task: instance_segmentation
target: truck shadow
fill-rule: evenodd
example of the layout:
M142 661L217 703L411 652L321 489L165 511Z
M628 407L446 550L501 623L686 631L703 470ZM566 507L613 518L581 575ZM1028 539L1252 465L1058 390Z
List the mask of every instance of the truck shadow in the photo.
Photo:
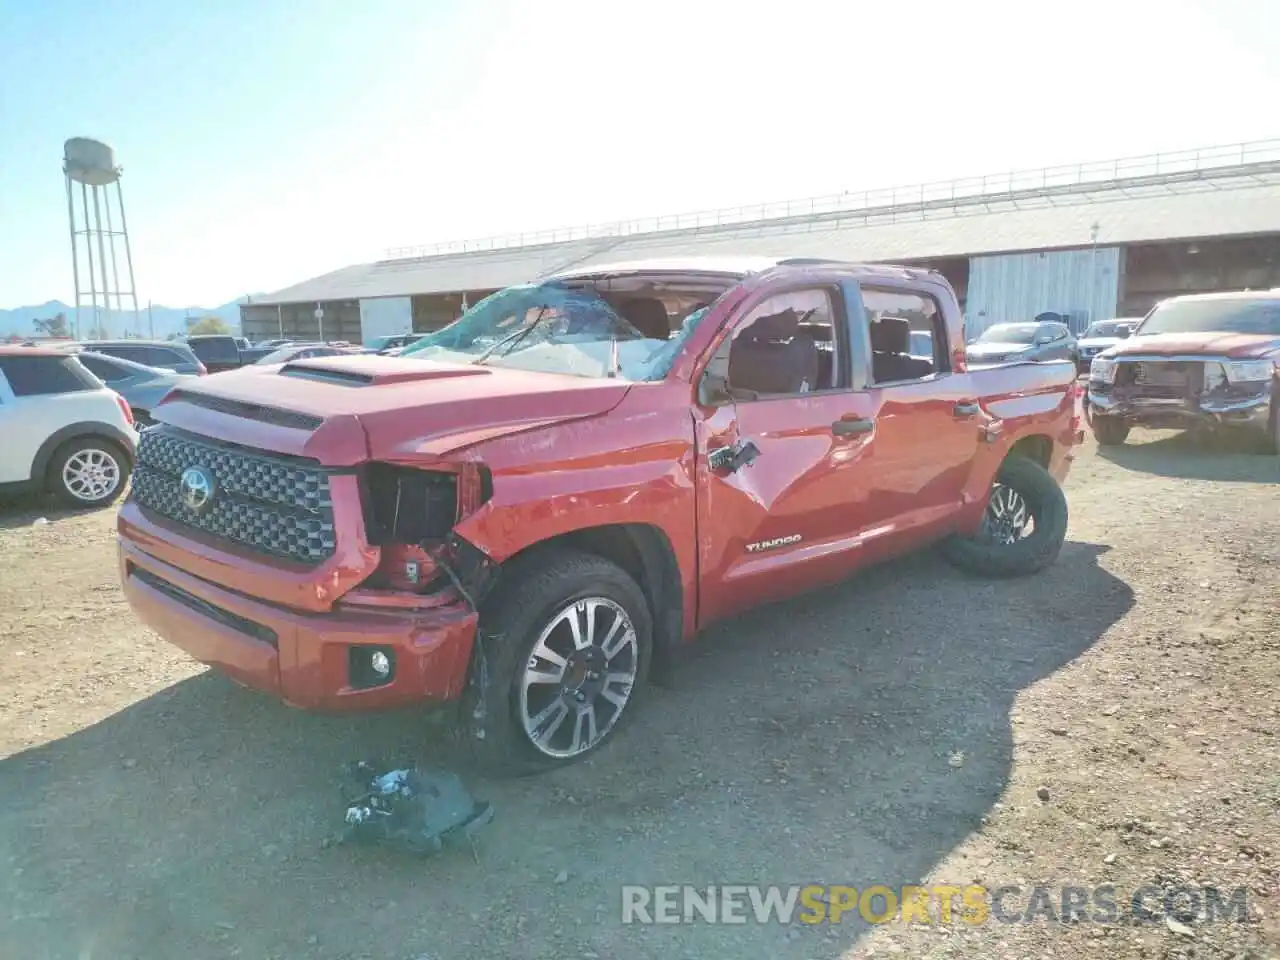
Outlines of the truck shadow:
M1261 441L1249 434L1224 432L1199 435L1186 432L1154 434L1158 439L1143 441L1153 434L1137 430L1126 445L1097 448L1100 457L1126 469L1168 478L1263 483L1280 483L1280 458L1265 452Z
M480 837L478 863L463 849L424 862L393 853L324 844L341 822L338 769L352 758L396 755L443 764L451 752L433 745L420 720L398 715L338 719L298 713L206 673L168 688L88 728L0 762L0 902L0 940L22 957L434 957L839 957L867 928L849 915L839 926L717 925L644 926L620 922L623 884L912 884L924 877L977 827L1007 786L1012 763L1011 706L1018 693L1079 657L1134 604L1131 590L1097 565L1100 546L1069 542L1052 572L1025 580L995 584L964 578L927 553L890 563L837 588L754 612L710 631L673 686L653 688L631 726L598 758L539 778L473 784L499 815Z

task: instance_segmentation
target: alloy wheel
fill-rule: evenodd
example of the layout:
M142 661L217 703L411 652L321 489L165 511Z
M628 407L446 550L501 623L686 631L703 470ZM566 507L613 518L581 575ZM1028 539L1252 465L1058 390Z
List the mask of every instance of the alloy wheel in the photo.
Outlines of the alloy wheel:
M121 476L120 466L114 457L107 451L95 448L87 448L77 452L68 458L62 469L61 476L64 487L74 498L86 503L95 503L113 494L120 484Z
M623 607L606 597L594 597L572 601L555 612L540 633L520 678L519 710L522 727L532 746L544 755L558 759L576 757L590 750L612 730L630 701L639 670L639 648L635 627Z

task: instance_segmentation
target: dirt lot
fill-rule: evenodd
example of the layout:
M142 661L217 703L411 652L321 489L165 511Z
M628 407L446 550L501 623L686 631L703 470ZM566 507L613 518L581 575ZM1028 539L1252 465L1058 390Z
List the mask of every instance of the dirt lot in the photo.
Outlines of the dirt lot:
M208 673L139 627L117 593L111 511L33 522L38 506L18 505L0 515L0 958L434 958L826 958L894 954L913 957L1273 957L1280 941L1280 461L1227 449L1199 450L1165 434L1146 434L1105 458L1088 442L1069 482L1071 537L1056 568L1034 579L996 585L964 579L930 554L903 560L819 595L769 609L711 632L674 687L654 689L638 720L597 760L538 779L473 785L497 806L498 820L481 836L479 864L465 850L426 862L325 843L341 816L338 769L349 759L401 752L428 763L442 755L417 717L342 719L302 715ZM852 914L836 925L622 925L621 884L1019 885L1006 909L1024 910L1031 885L1116 886L1121 905L1141 886L1250 886L1249 923L1009 923L872 926Z

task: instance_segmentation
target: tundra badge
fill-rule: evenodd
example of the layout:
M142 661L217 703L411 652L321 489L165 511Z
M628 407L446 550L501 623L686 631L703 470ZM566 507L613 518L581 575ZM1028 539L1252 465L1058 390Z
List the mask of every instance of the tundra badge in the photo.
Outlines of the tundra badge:
M759 552L800 542L803 536L795 534L764 541L751 543L746 545L746 551L750 553Z

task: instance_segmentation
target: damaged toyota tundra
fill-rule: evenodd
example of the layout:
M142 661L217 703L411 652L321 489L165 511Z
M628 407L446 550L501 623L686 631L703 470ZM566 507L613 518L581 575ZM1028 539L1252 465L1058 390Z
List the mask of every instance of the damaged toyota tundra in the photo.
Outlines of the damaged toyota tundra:
M248 367L177 388L151 412L156 424L143 432L131 491L118 516L121 577L129 602L147 626L197 659L295 706L325 711L448 706L478 759L497 772L531 772L594 753L632 715L651 675L671 668L682 646L710 622L843 579L863 566L935 543L960 568L988 577L1031 574L1053 563L1065 538L1068 508L1060 486L1081 440L1074 367L1067 361L967 370L962 316L952 288L936 271L812 260L690 260L589 267L500 291L395 357L354 355Z

